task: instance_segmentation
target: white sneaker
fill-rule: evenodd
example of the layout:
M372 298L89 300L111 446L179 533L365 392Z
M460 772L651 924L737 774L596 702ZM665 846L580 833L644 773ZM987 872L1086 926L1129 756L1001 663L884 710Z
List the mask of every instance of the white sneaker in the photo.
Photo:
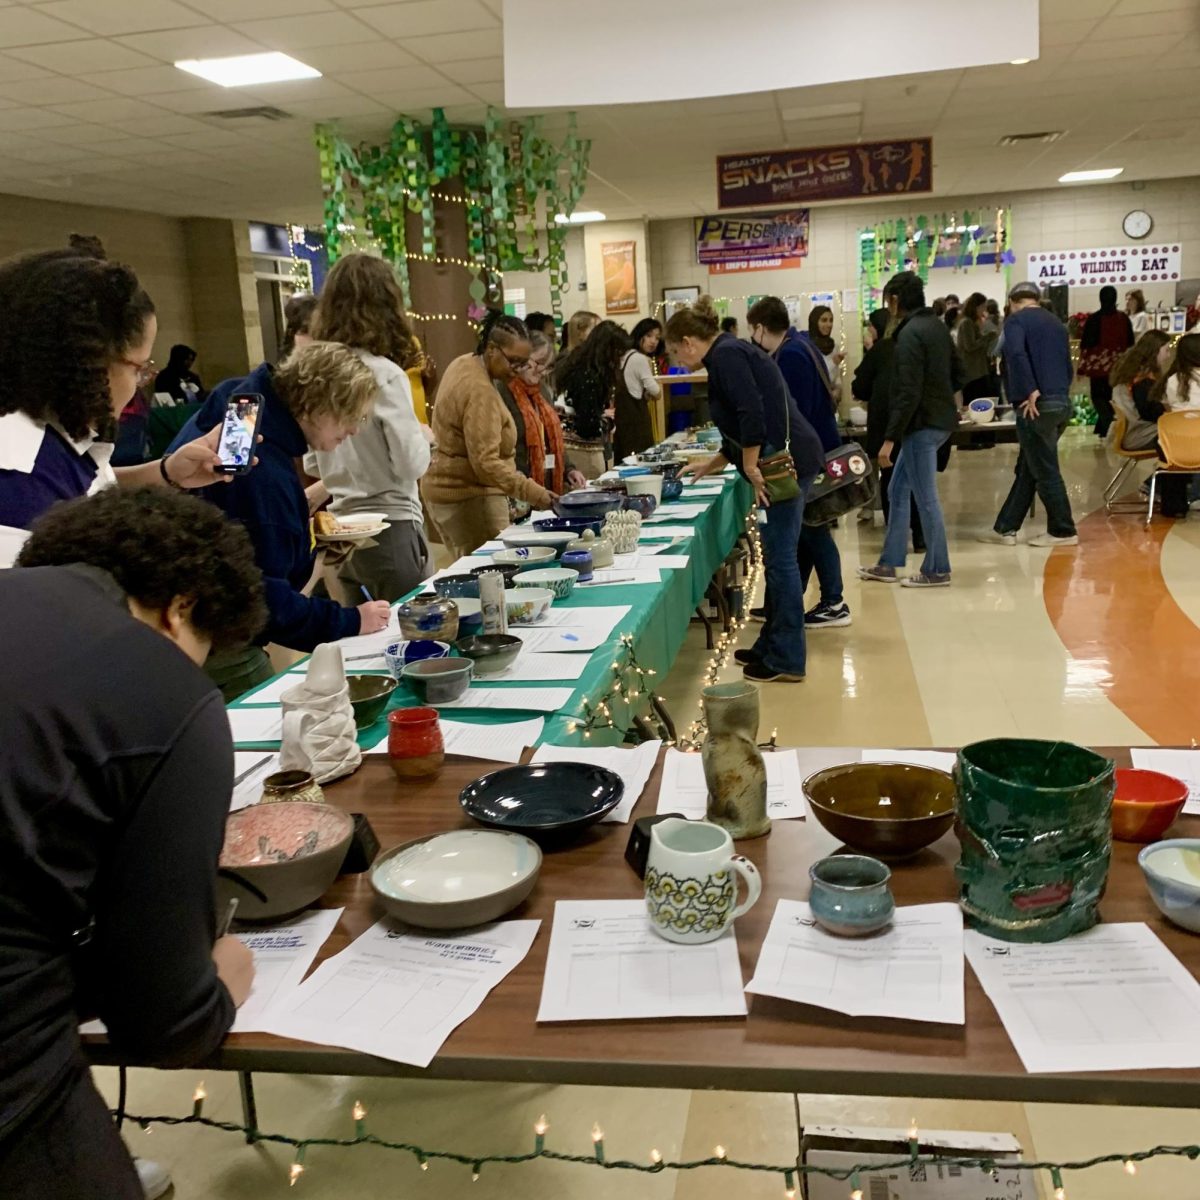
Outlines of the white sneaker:
M172 1180L168 1171L158 1162L137 1157L133 1161L143 1189L145 1200L160 1200L172 1186Z
M1017 546L1017 535L1015 532L1003 533L993 530L977 536L976 541L985 544L1000 544L1008 546Z
M1077 546L1079 541L1077 535L1059 537L1048 533L1045 533L1029 540L1028 546L1037 547Z

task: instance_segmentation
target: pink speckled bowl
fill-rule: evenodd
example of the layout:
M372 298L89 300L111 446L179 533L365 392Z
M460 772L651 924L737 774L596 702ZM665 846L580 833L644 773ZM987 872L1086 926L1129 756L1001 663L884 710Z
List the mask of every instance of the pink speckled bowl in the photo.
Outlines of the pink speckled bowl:
M220 861L223 874L218 880L218 912L229 898L238 897L237 919L264 920L295 912L319 898L337 876L353 834L352 816L329 804L302 802L278 802L251 806L229 815ZM239 886L242 880L250 887Z

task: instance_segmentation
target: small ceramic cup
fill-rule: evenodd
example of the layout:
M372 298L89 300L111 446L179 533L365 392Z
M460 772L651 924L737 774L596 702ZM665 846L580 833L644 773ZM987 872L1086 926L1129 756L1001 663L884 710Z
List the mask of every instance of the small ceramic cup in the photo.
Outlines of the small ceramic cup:
M734 853L733 842L727 831L710 823L670 817L653 825L645 883L645 899L652 926L661 937L680 944L701 944L715 940L756 903L762 892L761 876L751 861ZM736 904L736 877L741 875L748 893L744 904Z
M812 865L809 872L811 883L809 902L813 917L820 926L830 933L841 936L861 936L876 932L890 923L896 906L889 886L891 871L882 861L864 855L835 855L820 860Z
M322 789L310 772L296 769L272 774L264 779L260 803L268 803L288 801L301 801L317 803L323 803L325 799Z
M395 775L402 780L434 777L440 772L444 762L444 744L437 710L431 707L392 710L388 715L388 756Z

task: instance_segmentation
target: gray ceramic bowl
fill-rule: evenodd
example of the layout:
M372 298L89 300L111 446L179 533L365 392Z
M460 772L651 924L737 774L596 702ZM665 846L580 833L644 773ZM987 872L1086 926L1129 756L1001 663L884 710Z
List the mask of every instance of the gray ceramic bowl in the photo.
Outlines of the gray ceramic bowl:
M356 727L361 729L374 724L382 715L387 706L391 694L397 686L397 681L388 676L369 674L356 674L347 676L350 703L354 714Z
M460 654L473 662L476 675L492 675L502 672L512 665L519 654L523 644L520 638L509 634L481 634L460 639L455 645Z
M466 692L473 676L473 663L467 658L438 658L424 660L406 665L403 671L403 679L412 689L423 704L434 705L445 703L455 700Z

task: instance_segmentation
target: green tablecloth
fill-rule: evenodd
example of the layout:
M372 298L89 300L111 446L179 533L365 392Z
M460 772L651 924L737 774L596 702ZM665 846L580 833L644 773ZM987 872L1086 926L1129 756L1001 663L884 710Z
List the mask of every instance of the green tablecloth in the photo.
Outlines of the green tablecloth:
M163 456L170 444L188 421L202 407L198 402L165 407L157 405L151 408L148 416L147 435L147 461L152 461Z
M448 710L446 715L457 721L493 725L541 715L547 717L541 741L561 745L584 744L583 732L570 727L604 696L613 681L613 664L624 663L627 653L620 639L631 634L638 666L663 676L670 669L687 633L688 625L713 576L745 528L745 517L753 498L750 488L738 475L727 476L723 491L694 522L670 522L693 525L695 533L663 553L690 555L687 568L663 570L660 584L613 585L591 589L576 589L568 600L555 603L557 608L629 605L630 611L601 646L590 655L588 665L574 686L570 701L560 712L534 715L526 710ZM615 729L595 729L587 741L590 745L618 744L634 713L644 708L644 698L638 698L632 711L621 703L612 706ZM359 744L365 748L376 745L387 732L386 715L359 734ZM401 684L392 696L391 708L415 705L416 697ZM488 682L489 687L563 687L568 685L551 681L539 684ZM254 703L254 693L250 693L232 707ZM659 511L670 512L673 505L668 503ZM646 525L642 532L653 532L654 525Z

